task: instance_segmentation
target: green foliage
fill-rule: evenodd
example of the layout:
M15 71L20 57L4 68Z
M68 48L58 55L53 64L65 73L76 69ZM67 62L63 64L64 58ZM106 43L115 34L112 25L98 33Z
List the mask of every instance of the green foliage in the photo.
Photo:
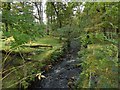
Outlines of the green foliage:
M118 27L119 24L118 19L118 3L108 2L91 2L93 3L87 2L83 3L73 2L69 2L65 3L61 2L48 2L46 5L46 12L48 21L46 26L43 23L39 24L36 21L33 14L33 7L31 2L24 2L16 3L2 2L2 29L4 38L4 42L8 49L4 50L10 50L4 58L5 63L11 60L13 65L4 69L16 70L12 74L8 75L8 77L3 80L3 87L9 86L16 87L18 81L28 76L30 76L26 79L19 82L25 87L23 88L27 88L31 80L34 81L34 74L39 73L41 67L44 66L42 62L47 63L57 61L60 56L64 54L64 49L66 50L68 43L72 40L80 40L81 45L81 49L79 53L79 58L81 58L81 65L83 69L82 73L80 75L80 82L78 82L78 87L81 88L112 88L116 88L118 84L117 80L118 76L117 69L118 71L118 62L117 58L118 52L116 45L120 42L117 41ZM31 45L31 42L37 44L35 43L43 44L52 45L52 48L31 48L22 46L23 44L30 43ZM20 60L18 58L12 61L12 59L14 59L10 56L12 51L16 54L21 53L24 55L20 55ZM46 27L49 29L51 35L55 37L49 36L45 36L46 32L47 32ZM26 58L34 61L28 65ZM25 65L20 69L16 67L18 65ZM65 47L61 47L63 43L61 43L63 40L66 45L63 46ZM19 72L24 72L25 76ZM83 11L82 12L81 7L84 7ZM59 37L62 40L58 40ZM15 47L20 47L16 49ZM13 48L16 50L11 50ZM12 69L11 67L15 67ZM12 76L16 75L16 77Z
M63 48L56 49L51 55L52 62L58 61L59 58L64 54L63 49L65 48L61 47Z
M96 87L97 88L117 88L118 82L117 83L118 77L118 65L117 61L118 63L117 54L118 54L117 47L113 45L102 45L92 44L94 45L89 45L87 50L84 51L79 53L80 57L82 53L82 58L80 59L83 59L81 64L83 69L83 71L80 75L80 81L78 87L81 88L86 88L86 87L88 88L93 87L91 85L89 86L88 82L90 82L89 78L90 79L92 77L96 78L95 79L91 79L94 83L96 79L97 80L97 83L94 88ZM94 75L90 76L90 74L91 73ZM105 86L106 85L108 86Z
M81 61L82 71L82 72L80 75L80 79L77 86L79 87L77 88L118 88L118 51L117 42L118 44L116 37L117 39L117 34L116 30L118 25L117 21L118 17L118 9L117 5L119 4L110 2L108 3L87 3L85 4L85 8L83 12L83 17L81 14L80 19L80 20L82 19L84 21L78 23L83 24L82 22L84 22L86 26L83 25L83 32L81 32L80 40L81 42L81 46L82 46L80 51L78 54ZM85 22L87 21L91 21L89 23ZM110 12L114 12L114 14L112 13ZM83 47L88 46L85 48ZM86 17L87 15L88 17L88 18ZM83 19L84 18L86 19Z
M69 25L58 29L58 31L61 37L70 37L70 34L72 31Z
M36 23L32 26L34 27L31 32L30 35L34 38L39 37L39 38L44 36L46 31L46 25L42 24L43 23L39 24Z
M14 46L15 44L18 45L25 44L26 43L30 40L30 36L29 36L26 34L22 33L18 31L14 31L13 36L15 40Z
M6 3L2 3L2 9L3 7L2 12L3 12L2 19L3 24L4 22L3 29L3 35L8 36L6 37L14 36L12 37L16 40L15 41L12 45L12 47L19 45L21 45L28 42L29 41L35 38L35 37L39 37L43 36L43 35L45 32L45 26L44 24L38 25L38 24L34 22L33 13L32 9L34 8L30 5L31 4L26 2L16 3L10 3L4 2ZM8 29L8 31L5 30ZM6 25L7 23L7 27Z

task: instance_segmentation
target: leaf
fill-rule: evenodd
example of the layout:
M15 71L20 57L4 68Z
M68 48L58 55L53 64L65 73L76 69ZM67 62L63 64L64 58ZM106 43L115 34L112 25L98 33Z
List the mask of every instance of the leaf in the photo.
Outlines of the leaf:
M41 78L47 78L43 75L41 75Z
M45 76L40 73L38 73L37 75L36 73L36 78L37 76L40 81L42 78L47 78Z

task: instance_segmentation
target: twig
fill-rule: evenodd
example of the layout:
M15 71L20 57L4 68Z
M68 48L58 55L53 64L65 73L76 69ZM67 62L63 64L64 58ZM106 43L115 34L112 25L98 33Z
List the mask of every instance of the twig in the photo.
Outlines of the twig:
M23 61L23 67L24 65L23 69L24 68L23 70L26 71L26 70L25 66L26 68L25 64L25 60L20 51L20 48L17 49L19 49L19 53ZM24 74L25 77L27 75L25 71Z
M5 71L2 74L8 71L12 70L11 72L8 73L7 75L4 76L1 80L4 80L7 76L9 76L10 74L16 70L16 67L14 67L10 69ZM19 68L23 67L24 65L18 66L17 70ZM30 63L30 62L29 62ZM28 63L27 64L28 64ZM13 70L12 69L13 69ZM0 72L1 73L1 72Z
M2 74L13 69L18 68L20 68L24 65L20 65L20 66L10 68L10 69L4 71L4 72L0 72L0 74L3 73ZM31 63L29 62L25 64Z
M8 88L12 87L12 86L17 84L31 76L33 76L37 74L33 74L31 75L30 75L26 77L25 77L13 84L7 87Z
M23 78L17 82L7 87L8 88L12 87L12 86L17 84L31 76L37 75L38 73L34 74L33 74ZM42 71L41 73L43 73Z
M89 89L91 86L91 73L90 71L89 82Z
M9 50L7 56L6 54L5 58L2 63L4 66L4 64L8 57L12 52L12 50L13 50L21 46L21 45L18 46L13 48Z

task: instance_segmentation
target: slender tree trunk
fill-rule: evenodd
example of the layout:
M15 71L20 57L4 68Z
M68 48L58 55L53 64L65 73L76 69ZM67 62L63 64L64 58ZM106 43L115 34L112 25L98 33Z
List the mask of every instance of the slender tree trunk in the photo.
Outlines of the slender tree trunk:
M9 25L8 20L5 20L5 29L7 33L8 31L9 28L8 27ZM6 3L6 7L8 8L6 8L8 12L10 12L11 6L11 4L10 3Z
M42 2L39 2L39 4L36 2L34 2L35 6L37 10L39 23L43 22L42 21L42 7L41 9L42 5ZM39 5L41 6L38 6Z
M51 25L52 23L52 14L51 16Z
M120 60L120 23L119 25L120 21L120 17L119 16L120 16L120 12L118 12L118 27L116 30L117 35L118 37L117 36L118 40L118 60ZM119 5L120 7L120 3L118 3L118 11L120 10Z
M59 24L59 28L63 27L62 26L62 23L60 19L59 10L58 12L55 6L54 2L51 2L51 3L54 8L55 12L57 16L57 20Z
M120 24L119 26L120 21L120 17L119 16L120 16L120 12L118 12L118 25L117 33L118 37L118 76L120 76L120 69L119 71L120 65L119 67L120 63ZM118 82L119 83L120 83L120 79L119 77ZM120 3L118 3L118 8L120 5ZM119 87L120 89L120 85L118 84L118 89ZM120 10L120 7L119 10L118 11Z
M103 32L106 37L106 31L104 26L103 28ZM103 12L104 14L106 11L105 5L104 3ZM103 17L102 19L103 23L105 21L105 17Z
M60 19L59 21L59 27L61 28L62 27L62 23Z
M7 33L8 31L8 24L9 23L5 22L5 29Z

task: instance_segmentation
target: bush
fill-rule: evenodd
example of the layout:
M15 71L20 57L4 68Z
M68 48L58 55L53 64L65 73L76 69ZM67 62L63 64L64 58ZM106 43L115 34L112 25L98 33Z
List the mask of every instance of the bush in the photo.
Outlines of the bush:
M88 47L85 51L81 52L78 53L80 57L83 55L83 57L79 59L83 59L81 64L83 69L83 71L80 75L80 79L77 86L79 88L117 88L118 86L118 61L117 54L118 56L118 51L116 46L111 44L112 45L103 45L91 44L93 45L88 45Z

